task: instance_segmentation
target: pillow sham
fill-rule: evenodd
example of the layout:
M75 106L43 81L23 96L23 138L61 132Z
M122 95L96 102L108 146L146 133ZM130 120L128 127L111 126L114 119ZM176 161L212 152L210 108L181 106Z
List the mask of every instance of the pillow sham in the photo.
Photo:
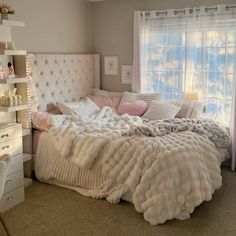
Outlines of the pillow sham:
M179 112L177 113L176 117L181 118L189 118L198 119L202 113L204 106L205 105L201 102L197 101L172 101L171 103L177 106L180 106L181 108Z
M101 108L105 106L108 106L113 108L117 110L120 104L121 98L121 96L100 96L94 95L96 96L89 96L89 97L94 103Z
M90 98L86 97L87 98L82 99L81 98L79 102L73 102L57 103L58 108L59 108L62 113L62 114L71 116L76 115L83 117L87 117L99 111L100 109Z
M149 106L151 102L153 100L159 100L160 102L161 98L161 94L159 93L143 94L139 93L125 92L124 92L122 96L121 102L124 103L122 102L127 102L129 103L134 102L140 100L145 101Z
M52 115L47 112L33 112L32 115L32 122L33 128L35 128L42 131L48 131L48 130L51 126L50 119L50 115Z
M122 96L122 92L114 92L105 90L97 89L93 89L92 94L92 95L99 96L103 96L107 97L114 96Z
M152 101L148 109L144 115L142 116L145 118L152 120L158 120L169 119L173 119L181 108L178 106L174 105L170 103L157 101Z
M125 102L120 103L118 110L119 113L121 114L125 114L125 113L129 115L136 116L142 116L146 110L147 110L148 106L146 102L141 100L136 101L131 103Z

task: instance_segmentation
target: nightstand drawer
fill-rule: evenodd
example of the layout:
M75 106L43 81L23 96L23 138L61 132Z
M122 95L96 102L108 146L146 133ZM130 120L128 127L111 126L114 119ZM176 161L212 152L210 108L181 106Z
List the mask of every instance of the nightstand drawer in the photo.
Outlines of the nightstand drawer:
M19 171L23 169L23 159L22 154L18 154L20 155L12 156L9 158L9 163L8 168L7 175L10 175Z
M24 188L23 186L19 188L6 194L4 194L0 200L0 211L3 212L24 201Z
M3 155L8 154L12 156L15 155L22 153L23 149L22 151L22 137L18 138L5 142L1 143L0 144L0 156Z
M11 175L8 175L6 179L5 184L4 194L9 192L20 187L24 185L23 170L20 171Z
M0 143L4 142L17 138L22 137L22 126L20 124L4 123L2 124L0 124Z

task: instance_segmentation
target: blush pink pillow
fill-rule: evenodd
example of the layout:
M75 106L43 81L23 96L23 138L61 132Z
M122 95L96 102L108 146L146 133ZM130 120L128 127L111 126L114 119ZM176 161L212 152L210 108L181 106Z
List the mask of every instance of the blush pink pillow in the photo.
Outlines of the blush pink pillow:
M124 114L127 113L128 115L137 116L142 116L144 114L148 107L148 105L145 101L139 100L131 103L125 102L121 103L118 109L118 111L120 114Z
M50 121L49 123L50 114L47 112L33 112L32 115L32 121L33 127L42 131L48 131L48 130L51 126Z
M120 104L121 98L121 96L98 96L94 95L96 96L89 96L89 97L95 104L101 108L105 106L110 106L108 107L115 108L117 110Z

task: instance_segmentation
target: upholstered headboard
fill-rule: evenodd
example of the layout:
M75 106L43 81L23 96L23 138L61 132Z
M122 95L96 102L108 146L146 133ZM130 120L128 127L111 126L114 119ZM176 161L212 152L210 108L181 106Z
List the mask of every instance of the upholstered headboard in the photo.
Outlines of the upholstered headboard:
M32 111L46 111L47 104L52 103L68 101L68 102L77 101L82 97L84 97L91 93L93 88L100 88L100 59L99 55L64 54L28 54L28 61L31 86L31 101Z

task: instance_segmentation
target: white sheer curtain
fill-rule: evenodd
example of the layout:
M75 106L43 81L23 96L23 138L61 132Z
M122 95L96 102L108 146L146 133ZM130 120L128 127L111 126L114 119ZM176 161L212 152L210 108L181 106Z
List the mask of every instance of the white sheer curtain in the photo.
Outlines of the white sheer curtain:
M231 121L231 130L233 149L233 157L235 157L235 114L231 117L234 105L234 100L236 53L236 6L230 5L217 5L219 6L179 9L173 9L162 11L140 12L135 12L134 23L134 63L132 89L136 92L162 92L164 99L181 99L186 91L191 91L198 92L201 101L205 103L205 115L215 118L225 125L229 126ZM236 164L232 161L232 167Z

